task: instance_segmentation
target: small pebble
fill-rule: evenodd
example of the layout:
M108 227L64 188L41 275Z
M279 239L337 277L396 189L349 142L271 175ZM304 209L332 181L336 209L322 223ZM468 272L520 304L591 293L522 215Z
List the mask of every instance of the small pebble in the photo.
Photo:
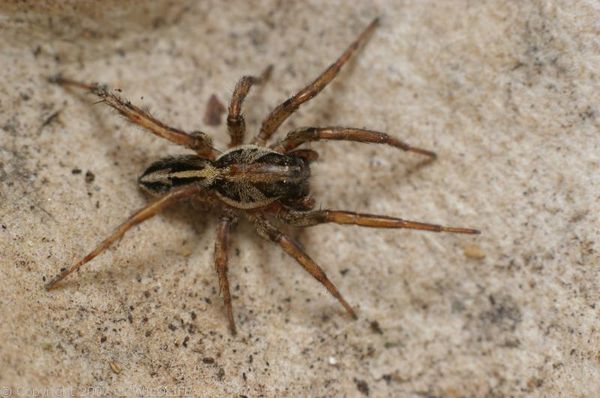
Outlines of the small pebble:
M476 259L483 259L487 256L485 252L479 245L475 244L468 244L464 246L464 253L466 257Z
M109 363L112 371L116 374L122 373L121 372L122 370L120 366L115 362L111 362Z
M88 183L92 183L94 181L95 177L95 176L91 171L87 171L85 175L85 182Z

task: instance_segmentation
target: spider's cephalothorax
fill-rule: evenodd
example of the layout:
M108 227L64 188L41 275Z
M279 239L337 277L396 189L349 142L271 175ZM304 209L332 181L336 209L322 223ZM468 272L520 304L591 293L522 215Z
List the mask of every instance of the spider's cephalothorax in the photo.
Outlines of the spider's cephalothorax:
M270 149L254 145L244 145L227 151L213 161L193 155L171 157L160 160L151 165L139 178L139 184L146 191L155 196L163 195L173 189L189 184L195 185L202 189L214 191L217 197L233 208L244 209L262 208L276 201L292 206L309 195L308 179L310 172L308 161L302 158L279 153Z
M410 221L392 217L336 210L312 210L315 201L309 196L310 162L319 157L314 150L297 148L306 142L326 140L340 140L384 144L434 158L434 152L411 146L384 133L363 129L340 127L301 128L290 132L285 138L267 147L266 144L282 123L301 105L315 96L332 80L354 52L364 43L378 24L376 18L334 63L315 80L296 94L276 107L264 120L259 133L249 145L242 145L245 133L245 123L241 111L242 104L252 85L263 83L270 75L270 67L259 77L245 76L236 85L229 108L227 123L231 139L229 150L222 153L213 148L211 138L202 132L189 133L169 126L100 85L83 83L58 76L51 79L53 83L87 89L130 121L165 139L194 150L196 154L165 158L154 163L143 172L138 181L142 188L157 198L147 206L137 211L91 252L74 265L64 270L45 286L51 290L62 280L108 248L131 228L172 205L186 199L199 201L215 209L220 217L215 248L215 264L231 332L236 333L228 277L227 245L231 228L239 217L244 217L253 223L259 235L276 243L329 291L354 318L355 313L323 271L300 247L296 242L277 227L273 221L299 227L307 227L329 222L377 228L405 228L441 232L477 234L478 230Z

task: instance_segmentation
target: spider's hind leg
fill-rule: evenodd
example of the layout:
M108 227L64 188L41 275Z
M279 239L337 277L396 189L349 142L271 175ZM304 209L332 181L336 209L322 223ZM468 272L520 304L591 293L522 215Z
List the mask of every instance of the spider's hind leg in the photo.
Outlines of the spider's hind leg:
M152 217L171 205L183 199L190 197L199 191L195 186L188 185L175 189L167 194L139 210L131 216L122 224L114 230L112 234L103 241L92 251L74 265L67 269L63 269L59 275L54 278L45 286L47 290L54 289L59 282L110 247L113 243L119 239L132 227Z
M375 228L397 228L423 230L433 232L443 232L467 234L480 234L479 230L469 228L444 226L436 224L424 223L386 216L335 210L320 210L303 212L281 208L277 213L277 217L284 222L290 225L302 227L307 227L330 222L339 224L352 225Z
M223 216L220 221L217 230L217 236L214 249L215 267L218 275L220 292L222 293L230 330L234 336L236 333L236 329L232 306L232 303L227 272L228 272L228 258L227 254L228 244L228 240L232 225L236 221L232 218L227 216Z
M288 153L299 146L308 142L325 140L348 141L367 143L385 144L402 150L416 153L427 156L433 159L436 158L436 154L428 150L412 146L402 141L396 139L385 133L363 129L340 127L309 127L299 129L292 131L282 140L272 145L271 148L276 151L283 153Z
M189 148L195 151L201 156L210 158L214 158L217 154L212 145L212 141L210 137L204 133L199 131L190 133L184 131L167 125L155 118L146 111L134 105L130 102L111 92L105 85L84 83L59 76L56 76L49 79L50 82L69 87L75 87L87 90L96 95L101 99L100 101L110 106L131 122L138 125L156 135L172 142Z
M254 223L259 235L265 239L270 240L279 245L285 252L296 260L301 266L327 289L339 302L351 316L355 319L357 318L355 311L346 301L339 292L335 286L328 278L323 269L306 254L294 240L275 227L262 217L253 215L249 217Z

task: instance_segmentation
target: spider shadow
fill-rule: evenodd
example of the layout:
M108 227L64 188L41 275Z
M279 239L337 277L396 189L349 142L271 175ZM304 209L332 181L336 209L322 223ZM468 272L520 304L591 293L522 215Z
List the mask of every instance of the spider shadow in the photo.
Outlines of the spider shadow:
M87 108L93 119L92 128L92 137L84 137L84 140L89 142L91 138L102 143L102 146L109 149L107 154L114 164L119 164L120 167L125 168L128 173L141 173L142 170L132 170L135 164L149 165L157 156L153 154L149 154L145 146L143 152L140 148L140 144L135 144L127 140L121 139L120 140L115 137L115 131L120 130L124 130L125 134L150 136L163 145L156 146L156 150L151 152L158 153L161 147L163 152L166 145L170 144L149 132L143 128L132 123L125 117L121 116L108 106L103 104L102 101L93 101L99 98L88 91L66 86L62 87L57 85L59 89L63 90L87 106ZM129 162L124 165L123 158L135 159L135 162ZM180 147L183 153L189 153L188 148ZM136 104L149 113L152 113L141 104ZM120 120L122 121L118 125L110 122ZM158 119L164 122L164 118L161 114ZM172 127L173 125L170 120L165 122ZM128 96L123 96L123 100L128 100ZM121 156L124 152L128 156Z
M431 158L424 158L417 161L413 161L406 159L402 159L401 161L405 166L404 171L401 176L402 178L407 179L413 175L420 171L426 167L431 165L435 163L437 159ZM395 174L398 172L394 168L393 173Z
M279 285L274 293L269 291L266 295L279 298L276 301L272 301L273 313L282 313L278 309L286 299L288 292L297 288L304 289L304 284L314 283L317 289L322 286L303 270L301 266L293 259L282 252L275 244L265 241L254 234L253 244L258 246L256 253L258 270L261 275L257 277L261 280L275 282ZM347 314L323 288L323 296L331 298L331 302L326 300L325 303L316 303L311 299L308 305L304 303L303 299L294 300L290 308L293 312L294 322L303 322L307 324L316 324L321 325L326 322L342 322L347 319ZM310 232L307 228L296 228L289 226L279 225L286 234L296 241L303 250L320 265L331 278L333 283L341 281L341 277L333 271L338 265L322 263L318 255L318 248L305 245L303 237ZM436 159L423 159L415 163L411 161L401 177L407 178L433 163ZM275 247L280 254L273 254L262 249L262 247ZM272 265L277 263L281 258L287 264L281 264L286 268L282 270ZM368 234L374 232L364 228L363 234ZM330 242L329 250L335 249L335 244ZM347 226L331 226L334 227L343 228ZM354 264L359 268L362 264ZM273 259L274 255L279 257ZM354 303L355 308L358 303Z
M176 257L175 261L180 264L188 256L167 248L177 244L178 236L168 236L164 237L156 236L150 237L148 231L144 231L145 222L141 222L136 228L129 231L122 239L127 239L134 235L142 235L141 239L146 239L152 242L150 250L144 251L143 256L136 254L135 250L125 251L119 247L120 240L116 242L107 250L114 251L114 261L98 269L87 269L85 265L70 278L60 282L60 288L75 288L100 281L112 284L116 280L132 283L139 280L141 276L146 274L150 271L159 279L162 273L169 265L166 259L165 250ZM162 212L156 217L164 217L165 222L174 222L179 225L187 225L192 227L195 234L212 231L210 219L215 217L207 209L199 207L193 203L183 202ZM189 245L190 255L207 248L199 248L192 243L183 241ZM123 215L123 220L129 216L128 213ZM83 254L79 254L74 260L79 259ZM167 240L167 244L160 244Z
M351 203L360 207L340 206L341 210L365 212L374 199L389 197L391 186L398 186L398 193L400 193L401 181L410 182L412 176L420 172L427 167L434 164L437 159L411 156L401 156L405 153L400 153L400 158L387 166L374 166L369 163L377 156L389 159L391 155L386 152L382 155L376 151L360 160L352 159L351 169L345 169L340 172L335 170L332 178L332 172L328 170L327 159L336 157L326 154L321 158L325 160L313 174L313 179L320 190L324 191L326 204L317 199L317 208L330 208L338 203ZM341 179L347 175L350 183L342 182ZM396 151L392 148L380 148L386 151ZM355 169L358 173L352 174ZM401 216L393 214L389 216ZM338 167L333 164L333 168Z

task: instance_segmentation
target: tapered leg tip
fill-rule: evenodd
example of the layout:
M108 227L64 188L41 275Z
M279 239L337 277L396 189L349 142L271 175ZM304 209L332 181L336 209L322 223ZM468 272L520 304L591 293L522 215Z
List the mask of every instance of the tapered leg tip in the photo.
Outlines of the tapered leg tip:
M353 320L358 320L358 317L356 313L353 308L348 307L346 308L347 312Z
M50 291L56 288L57 286L57 280L53 280L43 286L44 287L46 291Z
M455 227L445 227L441 230L444 232L457 233L466 234L477 235L481 234L481 231L476 229L467 228Z
M260 77L260 83L263 83L269 79L274 68L274 66L275 65L271 64L266 67L266 68L262 73Z
M49 291L54 289L58 287L60 282L67 276L69 275L69 272L64 271L59 274L55 277L50 280L49 282L45 284L45 290Z
M429 157L430 160L434 160L437 159L438 155L435 152L419 148L415 148L413 146L410 150L413 152L418 153L425 156Z
M47 79L48 82L54 84L61 84L63 83L63 79L62 75L58 74L50 76L48 76Z

